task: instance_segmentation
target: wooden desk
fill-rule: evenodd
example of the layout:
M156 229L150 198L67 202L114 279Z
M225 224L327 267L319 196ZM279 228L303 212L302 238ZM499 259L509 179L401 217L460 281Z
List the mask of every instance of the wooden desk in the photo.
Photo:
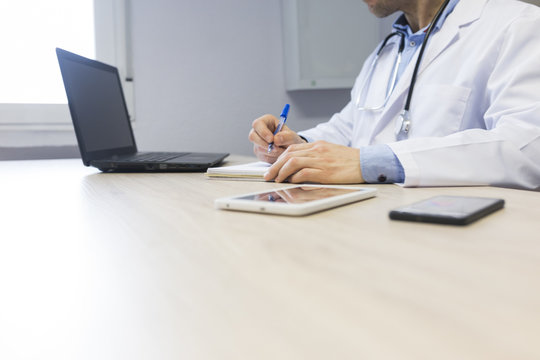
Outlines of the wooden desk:
M85 167L77 160L0 162L1 199L0 282L0 359L436 359L540 359L540 193L487 187L406 189L394 185L378 186L379 197L303 218L220 211L213 208L214 198L277 187L271 183L206 180L202 174L104 174ZM468 227L457 227L390 221L387 215L390 209L438 194L476 195L506 198L506 208Z

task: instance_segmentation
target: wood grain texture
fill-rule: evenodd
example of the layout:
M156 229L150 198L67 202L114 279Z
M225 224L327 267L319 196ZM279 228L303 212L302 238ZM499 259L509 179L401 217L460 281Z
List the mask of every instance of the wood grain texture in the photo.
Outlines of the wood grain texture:
M0 358L7 359L536 359L540 358L540 290L537 284L540 277L540 193L488 187L436 188L404 188L394 185L377 186L379 193L375 198L301 218L214 210L214 198L279 187L274 183L209 180L202 173L154 174L105 174L82 166L78 160L0 162L1 233L0 248ZM502 197L507 207L469 226L459 227L391 221L387 216L390 209L439 194ZM233 157L230 164L255 160L251 158Z

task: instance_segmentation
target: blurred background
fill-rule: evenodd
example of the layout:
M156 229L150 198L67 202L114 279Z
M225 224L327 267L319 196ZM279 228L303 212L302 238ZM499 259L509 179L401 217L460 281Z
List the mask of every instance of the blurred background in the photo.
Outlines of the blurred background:
M0 32L7 34L0 63L0 159L20 159L78 157L78 152L54 51L57 46L119 67L139 150L211 151L250 155L252 151L247 135L253 119L266 113L279 114L285 102L292 104L288 125L298 131L327 120L347 103L354 79L367 55L390 30L395 17L376 19L361 0L230 0L225 2L217 0L192 1L184 0L50 0L46 2L36 0L0 1ZM527 1L540 6L540 0Z

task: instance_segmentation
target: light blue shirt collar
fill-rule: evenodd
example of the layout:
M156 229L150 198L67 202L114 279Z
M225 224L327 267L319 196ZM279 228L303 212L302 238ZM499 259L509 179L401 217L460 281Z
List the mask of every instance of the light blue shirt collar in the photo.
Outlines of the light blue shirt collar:
M404 33L407 36L424 34L427 29L429 25L424 28L413 34L404 14L403 14L393 23L393 28ZM453 11L459 0L450 0L441 17L438 22L435 26L434 30L436 31L440 29L449 14Z

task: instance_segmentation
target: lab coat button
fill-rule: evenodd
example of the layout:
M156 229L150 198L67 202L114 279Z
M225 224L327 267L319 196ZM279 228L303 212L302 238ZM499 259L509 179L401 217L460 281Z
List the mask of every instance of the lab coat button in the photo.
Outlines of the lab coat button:
M383 183L387 181L387 177L383 174L382 174L378 176L377 180L381 183Z

